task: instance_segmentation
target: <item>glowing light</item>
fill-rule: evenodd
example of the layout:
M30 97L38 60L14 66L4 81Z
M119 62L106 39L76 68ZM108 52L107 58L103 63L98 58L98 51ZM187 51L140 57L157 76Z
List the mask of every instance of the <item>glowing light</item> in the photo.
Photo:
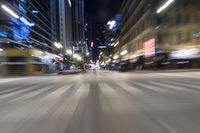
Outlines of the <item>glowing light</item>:
M66 49L66 53L70 55L72 55L72 50L68 49L67 51Z
M1 5L2 8L11 15L16 18L19 19L19 16L13 11L8 7L5 5Z
M190 48L192 49L185 49L171 52L170 57L173 59L187 59L198 58L200 55L199 54L199 50L195 48Z
M57 42L54 43L54 44L56 48L60 49L63 48L62 44Z
M77 60L80 61L82 60L82 57L79 56L78 58L77 56Z
M1 47L0 49L0 52L4 51Z
M164 5L160 7L157 11L158 15L160 13L165 9L171 4L175 1L173 0L168 0Z
M78 58L80 56L78 54L74 54L73 57L74 58Z
M36 10L32 10L32 13L36 14L40 12Z
M112 20L114 21L110 21L106 24L109 25L109 29L113 29L116 24L116 21Z
M155 55L155 38L154 38L152 39L151 39L147 41L143 44L144 53L145 57L150 57Z
M71 0L68 0L69 5L71 8Z
M114 47L115 47L119 45L119 41L116 43L115 43Z
M92 40L91 45L90 47L93 48L94 46L94 42Z
M25 24L31 27L34 26L35 26L35 24L30 22L24 17L23 16L19 18L20 20L21 21Z
M115 60L119 58L119 57L120 56L116 55L113 57Z
M128 53L128 52L129 51L125 50L119 54L122 56Z

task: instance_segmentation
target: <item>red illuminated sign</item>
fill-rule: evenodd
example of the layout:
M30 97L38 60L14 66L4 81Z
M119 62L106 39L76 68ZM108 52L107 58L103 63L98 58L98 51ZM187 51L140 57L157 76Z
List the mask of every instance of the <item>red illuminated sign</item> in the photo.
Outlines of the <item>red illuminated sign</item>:
M94 46L94 42L91 42L91 43L90 47L93 48Z
M144 55L146 58L149 57L155 56L155 38L153 38L147 41L143 44L144 51Z

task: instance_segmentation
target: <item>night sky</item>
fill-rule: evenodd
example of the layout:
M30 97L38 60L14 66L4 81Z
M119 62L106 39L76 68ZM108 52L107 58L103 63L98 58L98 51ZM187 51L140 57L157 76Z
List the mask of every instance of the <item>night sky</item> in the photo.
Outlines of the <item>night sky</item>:
M105 23L107 22L109 18L113 17L119 9L120 6L123 0L85 0L85 5L86 11L90 18L92 22L97 23Z
M103 27L109 20L113 19L118 12L123 0L85 0L85 11L88 17L88 21L90 21L92 25L92 39L95 43L96 39L97 38L101 38L103 36L102 33L101 27ZM96 50L93 52L97 53L99 52L94 52L99 50ZM101 41L100 39L99 41Z

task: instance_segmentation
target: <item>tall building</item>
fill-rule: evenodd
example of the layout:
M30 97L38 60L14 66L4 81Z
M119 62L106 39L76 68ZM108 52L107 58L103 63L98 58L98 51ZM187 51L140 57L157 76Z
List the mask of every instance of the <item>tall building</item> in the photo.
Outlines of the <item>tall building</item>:
M1 15L0 22L1 26L0 31L0 38L8 38L14 41L22 43L27 45L31 45L33 47L51 52L52 52L56 49L53 48L53 43L59 39L57 34L59 34L57 30L58 24L57 25L58 22L54 16L54 7L57 11L56 7L53 6L55 2L54 0L46 0L39 2L36 0L12 0L8 1L6 0L2 0L0 1L1 5ZM7 11L5 10L9 10L15 14L14 16Z
M173 52L184 52L179 50L196 49L199 51L198 45L200 44L200 35L199 33L200 29L199 25L200 21L200 12L197 10L200 6L200 0L173 0L175 1L167 0L128 0L124 1L120 10L121 14L123 15L122 20L122 24L120 38L120 42L119 46L116 50L115 55L121 55L121 59L130 59L135 61L137 57L142 55L145 58L150 58L164 52L169 53L172 59L177 59L181 58L181 53L177 54L173 54ZM190 58L189 55L183 55L187 53L182 53L183 58ZM190 54L195 54L193 50ZM152 62L152 60L149 61Z
M62 62L62 58L60 52L54 45L55 42L60 42L60 26L61 28L59 17L59 5L58 1L52 0L44 0L40 1L36 0L0 0L0 16L1 14L0 21L0 74L5 74L32 75L45 72L52 72L56 70L61 68Z
M84 0L73 0L72 3L72 20L73 36L72 34L73 42L74 50L77 51L85 52L84 49L86 48L84 48L86 43L85 42L85 33L84 29L85 25L85 19L84 15L85 17L84 8Z
M70 0L60 0L58 1L59 5L59 21L60 29L59 27L60 31L60 39L61 45L62 43L66 51L66 49L72 49L72 4Z

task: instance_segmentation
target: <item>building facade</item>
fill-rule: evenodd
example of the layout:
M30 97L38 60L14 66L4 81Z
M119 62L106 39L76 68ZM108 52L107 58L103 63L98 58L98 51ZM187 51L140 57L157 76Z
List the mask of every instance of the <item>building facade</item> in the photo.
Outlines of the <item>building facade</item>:
M170 53L186 49L192 49L194 48L199 50L200 39L199 36L200 26L199 28L200 18L200 12L197 10L200 6L200 0L176 0L171 3L165 10L159 11L163 5L170 1L168 0L127 0L129 1L124 1L120 10L123 16L122 19L122 25L120 37L120 44L115 53L119 55L122 53L121 56L122 59L130 59L135 60L135 58L142 55L144 58L148 58L152 56L156 56L158 52L159 53L165 52Z
M85 44L86 46L85 39L85 33L84 29L85 25L85 19L84 4L84 0L73 0L72 3L72 20L73 36L72 34L73 41L74 51L81 52L85 52L83 53L87 52L85 50Z
M72 49L72 43L73 45L72 36L72 7L71 2L70 0L66 1L68 0L60 0L58 1L59 5L59 21L60 29L59 27L60 31L60 40L61 44L63 44L65 50L70 49Z
M39 2L36 0L13 0L9 1L5 0L0 0L1 6L1 11L2 9L1 16L2 16L0 20L1 26L1 33L0 37L3 38L8 38L17 42L23 43L27 45L31 45L33 47L51 52L54 52L53 43L59 39L57 28L58 28L58 23L54 13L57 9L56 10L57 7L52 6L54 1L52 0L47 0ZM6 9L10 10L16 14L18 16L13 16L6 11Z
M43 0L39 2L38 0L0 0L0 16L1 14L0 23L0 75L2 71L4 75L9 74L28 75L32 75L43 72L50 72L55 71L61 62L62 59L60 55L60 51L54 46L54 42L60 42L60 30L59 15L58 8L59 10L59 5L58 1L52 0Z

